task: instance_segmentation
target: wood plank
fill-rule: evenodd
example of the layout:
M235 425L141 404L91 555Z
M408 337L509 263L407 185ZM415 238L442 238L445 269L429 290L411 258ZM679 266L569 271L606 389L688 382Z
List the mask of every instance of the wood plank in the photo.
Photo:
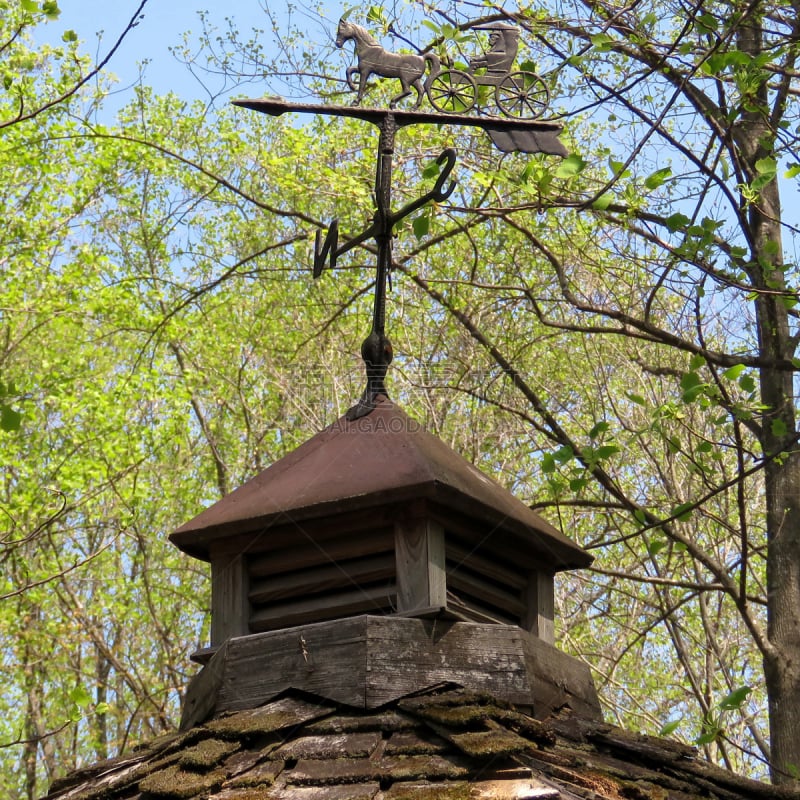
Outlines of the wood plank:
M523 704L532 703L522 641L527 635L515 625L483 625L474 623L370 616L368 620L366 707L377 707L410 693L444 682L454 682L466 688L488 692L511 702Z
M318 594L343 588L351 588L355 586L366 586L381 580L385 584L394 579L395 565L394 554L390 552L385 554L355 561L338 561L316 568L299 570L279 576L275 576L252 582L248 598L253 605L268 604L301 594L305 595Z
M470 569L502 584L520 591L528 587L527 571L521 569L517 570L507 565L500 563L498 559L488 558L475 550L455 540L453 536L448 534L446 544L446 556L448 561L455 562L457 566L465 565Z
M447 609L462 617L465 620L485 624L489 624L512 625L516 624L515 620L502 616L499 611L487 608L466 598L458 596L449 591L447 601Z
M486 523L478 523L473 519L456 513L450 510L445 514L432 508L431 517L442 524L447 533L454 532L462 542L466 542L471 547L476 547L476 552L481 555L491 554L492 558L496 557L505 561L507 565L519 567L528 570L549 566L548 558L542 556L539 549L544 543L544 539L534 541L533 534L527 536L499 527L494 529Z
M250 631L259 632L316 622L337 617L342 617L364 613L381 613L396 606L394 585L388 585L380 587L360 589L291 602L277 604L256 610L250 618Z
M376 708L398 698L444 682L454 682L477 691L484 691L519 705L533 704L535 716L542 719L565 704L587 719L602 721L599 700L587 665L513 625L486 625L466 622L362 615L230 639L190 684L184 704L182 728L193 727L213 713L259 707L290 687L330 700L362 708Z
M392 527L358 533L351 532L346 538L339 540L325 541L324 545L317 543L300 544L296 541L288 548L275 550L263 555L251 555L248 560L248 567L251 577L264 577L313 566L328 561L339 561L356 555L363 556L393 551L394 545L394 533Z
M447 577L448 586L451 591L455 590L466 593L471 600L494 607L508 615L512 620L517 620L523 617L527 610L527 606L523 601L519 592L504 591L494 583L482 579L463 566L459 568L452 568L448 564Z
M276 521L265 527L249 532L221 538L210 543L210 552L247 553L253 554L291 548L303 543L324 542L343 538L348 535L375 532L391 528L402 509L399 504L389 504L351 511L342 512L338 507L331 509L329 514L322 515L319 509L307 509L305 514L302 510L288 520Z
M215 654L202 670L191 679L183 699L180 726L182 732L202 723L214 713L220 689L227 666L227 652L228 642L219 647Z
M521 618L521 626L549 644L553 644L555 640L554 576L543 572L532 572L526 596L527 602L527 607Z
M529 635L522 639L527 667L533 692L534 716L541 720L567 704L579 716L602 722L602 712L595 685L588 666L578 659L563 652L540 638Z
M428 518L398 520L395 526L395 548L397 583L397 610L401 612L410 612L418 609L446 605L445 551L444 534L442 527Z
M213 555L211 563L212 599L210 635L212 647L220 645L229 638L246 634L249 630L250 604L248 598L248 577L243 556L231 554Z
M216 712L246 709L261 705L290 687L341 703L363 708L365 703L366 639L365 616L359 616L242 637L229 641L224 676L219 685Z

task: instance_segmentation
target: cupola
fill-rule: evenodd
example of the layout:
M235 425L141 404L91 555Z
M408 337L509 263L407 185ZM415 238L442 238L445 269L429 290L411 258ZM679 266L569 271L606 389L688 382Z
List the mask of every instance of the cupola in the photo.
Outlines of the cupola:
M422 629L412 620L424 620L442 634L456 623L471 623L465 631L478 648L481 638L490 649L537 641L550 654L554 637L554 575L561 570L588 566L592 558L581 548L381 395L370 413L354 420L341 418L173 533L170 539L187 554L211 563L211 643L193 656L218 679L222 662L237 659L232 650L245 647L247 667L228 663L229 680L238 669L271 671L271 678L250 676L256 683L243 693L249 697L265 680L298 687L313 657L315 689L324 656L310 649L313 636L327 631L320 641L332 646L337 636L356 636L369 650L369 620L381 630L382 648ZM469 638L461 655L442 656L440 677L447 678L448 658L470 673ZM300 673L280 663L277 653L288 644ZM405 676L404 692L415 674L427 686L432 676L414 665ZM511 692L516 703L529 691L525 679ZM205 706L212 701L190 690L188 698ZM330 679L342 689L348 678L338 674ZM473 689L492 681L487 669ZM248 703L233 692L225 702ZM581 672L580 685L591 685L589 677ZM219 692L213 690L215 709L219 710ZM277 661L269 667L269 647Z
M211 648L216 648L228 638L363 614L439 617L484 623L516 625L551 644L553 640L553 579L556 571L589 565L591 557L532 510L430 433L385 397L370 414L352 422L343 417L173 533L170 539L187 553L212 564Z

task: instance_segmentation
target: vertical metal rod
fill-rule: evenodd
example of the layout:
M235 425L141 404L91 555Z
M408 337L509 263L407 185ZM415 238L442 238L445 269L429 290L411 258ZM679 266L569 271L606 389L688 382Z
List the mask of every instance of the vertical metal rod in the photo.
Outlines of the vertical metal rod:
M391 184L396 124L392 112L387 112L381 121L378 157L376 171L375 191L377 208L375 218L378 250L372 328L369 334L362 344L361 353L366 366L367 385L357 404L347 411L346 418L352 421L368 414L375 406L376 397L381 394L388 396L384 381L387 370L393 356L392 346L385 332L386 286L392 263L392 239Z
M385 336L386 285L392 265L392 234L391 187L394 145L396 126L393 114L387 113L381 123L375 190L377 207L376 220L378 227L376 238L378 250L374 310L373 319L373 330L380 336Z

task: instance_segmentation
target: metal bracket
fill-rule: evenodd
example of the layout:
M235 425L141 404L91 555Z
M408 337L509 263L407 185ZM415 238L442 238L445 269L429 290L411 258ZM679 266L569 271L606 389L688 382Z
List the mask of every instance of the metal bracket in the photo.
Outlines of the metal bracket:
M313 268L313 276L315 279L319 277L325 267L325 261L329 259L329 266L332 270L336 264L338 241L338 219L333 219L329 227L328 232L325 237L324 242L322 242L322 232L318 229L315 236Z
M377 217L371 225L358 235L338 245L339 228L337 219L333 219L323 240L320 229L315 234L313 265L313 278L318 278L326 267L333 269L339 256L379 233L381 225ZM414 201L401 208L398 212L390 215L388 221L390 228L409 215L430 202L442 202L449 198L456 186L455 180L445 187L456 163L456 151L452 148L447 148L436 158L436 163L443 167L432 189Z

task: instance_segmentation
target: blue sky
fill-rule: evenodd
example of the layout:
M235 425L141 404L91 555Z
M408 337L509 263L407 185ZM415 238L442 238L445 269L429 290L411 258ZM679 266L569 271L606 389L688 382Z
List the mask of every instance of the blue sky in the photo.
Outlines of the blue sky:
M144 8L144 16L126 38L107 69L119 78L119 87L123 90L138 80L140 63L146 60L145 82L160 93L173 90L185 97L201 96L202 90L186 69L173 58L168 49L180 43L184 32L199 36L202 27L197 12L206 9L211 22L223 28L227 17L233 18L243 34L253 28L269 28L263 5L286 8L284 0L273 5L274 0L231 0L224 2L209 0L148 0ZM114 0L110 3L99 0L60 0L61 15L57 21L44 24L36 31L35 40L57 43L66 29L73 29L82 41L84 51L101 59L114 43L139 5L140 0ZM341 3L330 2L330 18L338 18ZM119 100L119 106L125 102L123 95ZM312 31L310 36L320 35Z

